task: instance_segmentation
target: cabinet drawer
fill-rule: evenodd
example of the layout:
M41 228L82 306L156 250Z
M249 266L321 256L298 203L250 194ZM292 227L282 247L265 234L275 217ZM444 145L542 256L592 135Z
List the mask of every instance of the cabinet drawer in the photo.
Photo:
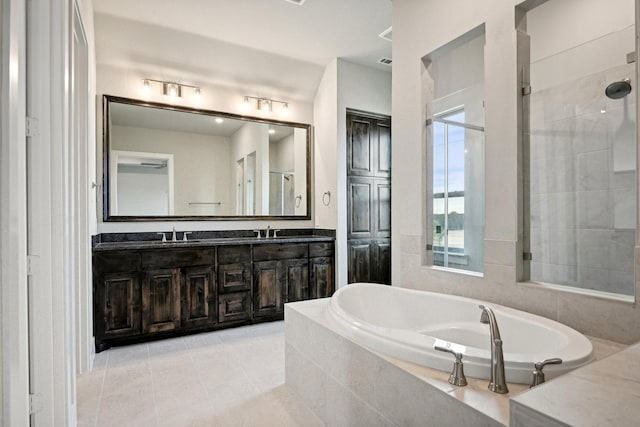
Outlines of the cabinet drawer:
M191 266L214 265L215 259L213 249L181 249L170 248L161 250L150 250L142 253L142 263L143 269L154 269L175 268Z
M283 259L287 259L306 258L308 255L308 244L304 243L297 243L295 244L269 244L255 245L253 249L253 255L254 261L263 261Z
M219 322L222 323L236 321L241 321L250 319L250 311L251 309L250 292L237 292L221 295L219 297Z
M242 245L240 246L222 246L218 247L218 264L232 264L246 262L251 262L251 245Z
M334 242L323 242L321 243L313 243L309 244L309 257L329 257L334 255Z
M140 253L136 251L122 251L120 252L99 252L94 254L93 259L93 264L94 268L97 273L117 273L138 271L141 269L140 260Z
M219 265L218 270L218 288L220 293L224 293L250 290L251 280L252 280L251 269L251 262L242 262L231 264Z

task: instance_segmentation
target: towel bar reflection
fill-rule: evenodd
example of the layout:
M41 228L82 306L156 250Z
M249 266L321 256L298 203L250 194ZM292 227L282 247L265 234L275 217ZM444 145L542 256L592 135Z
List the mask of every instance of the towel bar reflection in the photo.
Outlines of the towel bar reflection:
M219 206L223 203L219 202L189 202L188 204L189 206L200 205L217 205Z

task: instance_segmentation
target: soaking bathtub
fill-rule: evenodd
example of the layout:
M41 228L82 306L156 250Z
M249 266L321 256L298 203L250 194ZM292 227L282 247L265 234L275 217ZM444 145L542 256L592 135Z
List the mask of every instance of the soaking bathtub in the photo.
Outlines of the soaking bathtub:
M339 330L353 340L381 353L443 371L450 371L454 360L452 355L434 350L434 345L449 346L464 354L463 358L465 374L470 377L490 379L490 338L489 325L480 322L481 311L478 306L482 304L492 308L495 314L503 343L506 380L512 383L530 383L535 362L557 357L563 360L563 364L546 366L544 370L547 380L589 363L594 357L592 344L586 337L570 327L545 318L499 305L462 297L367 283L355 283L341 288L332 296L328 308L329 317Z

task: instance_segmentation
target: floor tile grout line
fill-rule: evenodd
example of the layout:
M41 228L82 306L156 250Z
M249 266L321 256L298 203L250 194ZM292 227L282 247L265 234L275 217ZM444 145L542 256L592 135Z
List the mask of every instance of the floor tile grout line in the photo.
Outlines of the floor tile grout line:
M159 416L157 402L155 392L155 384L150 352L148 344L145 345L147 352L147 360L148 366L151 382L151 391L153 402L153 406L155 414L155 423L156 427L159 427Z
M104 367L102 370L102 381L100 389L100 392L98 400L98 406L97 411L95 417L95 427L97 427L99 422L100 415L102 406L102 401L104 390L104 385L106 381L106 374L108 366L110 355L110 353L107 353Z

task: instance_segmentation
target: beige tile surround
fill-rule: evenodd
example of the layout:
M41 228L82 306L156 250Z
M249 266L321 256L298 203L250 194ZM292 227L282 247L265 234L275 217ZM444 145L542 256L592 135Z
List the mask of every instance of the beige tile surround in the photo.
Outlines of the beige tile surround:
M323 422L330 426L352 425L357 426L439 426L443 425L470 426L494 426L509 425L510 398L529 394L528 385L509 384L510 394L498 395L487 390L487 381L469 378L469 385L461 388L448 384L448 373L420 366L377 353L355 343L341 334L325 314L327 299L288 304L285 307L285 345L286 383ZM602 359L626 346L595 338L593 342L596 359ZM555 383L556 379L546 384Z

